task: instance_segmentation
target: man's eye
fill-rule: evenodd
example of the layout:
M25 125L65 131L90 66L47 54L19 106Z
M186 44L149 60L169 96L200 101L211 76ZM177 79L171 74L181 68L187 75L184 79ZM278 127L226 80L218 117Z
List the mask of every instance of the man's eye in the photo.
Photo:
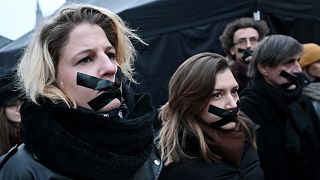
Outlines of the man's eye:
M284 64L292 64L297 60L295 59L291 59L289 60Z
M250 42L251 43L256 43L260 40L256 37L251 37L249 38Z
M240 44L246 43L246 39L239 39L238 42Z

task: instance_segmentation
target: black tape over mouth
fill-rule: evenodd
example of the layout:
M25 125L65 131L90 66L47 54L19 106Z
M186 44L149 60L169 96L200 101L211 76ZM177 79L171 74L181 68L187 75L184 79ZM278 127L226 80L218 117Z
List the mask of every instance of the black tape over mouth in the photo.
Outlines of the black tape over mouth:
M251 56L252 56L253 51L249 49L246 49L238 48L238 52L241 53L243 53L242 59L244 63L245 62L247 64L249 64L250 61L246 61L247 58Z
M121 99L121 93L119 89L118 89L113 88L108 91L106 91L101 94L90 101L89 100L88 104L94 111L98 111L99 110L108 104L113 100L116 98Z
M77 72L77 85L85 87L103 92L98 96L88 102L88 104L94 111L98 111L99 110L108 104L113 100L116 98L120 100L121 100L121 92L119 88L120 88L121 84L121 78L122 74L120 68L118 68L115 79L115 82L111 82L111 81L95 77L95 76L88 75L83 73Z
M282 72L281 70L280 76L281 76L288 80L288 83L281 84L280 87L281 87L285 89L289 88L291 85L296 84L294 85L299 85L299 83L304 87L308 85L310 82L310 80L306 77L304 73L300 73L296 76L294 76L287 72L283 70Z
M77 72L77 85L85 87L96 90L100 91L104 91L113 86L114 86L114 82L112 82L108 80L97 78L98 77L88 75L83 73Z
M209 107L208 112L212 114L216 115L222 118L222 119L212 123L209 124L214 127L220 127L225 125L231 122L235 122L237 118L239 109L239 101L237 101L237 108L233 109L232 111L228 110L221 109L221 108L211 105Z

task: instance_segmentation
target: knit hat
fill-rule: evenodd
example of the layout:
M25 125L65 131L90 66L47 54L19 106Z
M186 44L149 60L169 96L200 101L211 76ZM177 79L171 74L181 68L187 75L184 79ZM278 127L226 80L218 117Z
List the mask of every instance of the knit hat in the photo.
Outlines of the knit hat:
M312 64L318 61L320 61L320 46L316 44L312 43L306 43L308 44L303 44L303 53L301 58L300 59L299 63L302 69L303 69L307 66Z
M5 70L1 72L0 77L0 107L6 106L7 105L11 102L16 100L19 99L20 95L19 91L16 90L15 86L14 77L15 71L9 70Z

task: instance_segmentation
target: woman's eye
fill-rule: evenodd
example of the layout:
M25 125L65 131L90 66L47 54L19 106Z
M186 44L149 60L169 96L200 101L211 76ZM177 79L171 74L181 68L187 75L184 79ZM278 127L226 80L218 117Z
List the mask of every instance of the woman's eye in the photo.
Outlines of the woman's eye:
M116 58L116 54L113 52L107 52L106 54L109 58L110 59L115 59Z
M214 93L212 96L213 100L214 98L215 100L220 98L221 97L221 93Z
M81 59L78 63L79 64L83 64L93 61L93 60L94 59L89 56L86 57Z
M238 96L238 89L235 89L231 91L231 94L234 96Z

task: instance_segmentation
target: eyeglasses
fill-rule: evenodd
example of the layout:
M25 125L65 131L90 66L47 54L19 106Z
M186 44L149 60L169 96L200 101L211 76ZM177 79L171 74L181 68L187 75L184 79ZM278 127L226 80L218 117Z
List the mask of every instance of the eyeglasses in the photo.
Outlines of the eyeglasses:
M258 43L259 39L258 37L250 37L248 38L241 38L237 40L239 41L235 42L234 41L234 45L239 45L243 47L243 46L247 46L248 44L248 40L250 43L250 45L256 45Z

